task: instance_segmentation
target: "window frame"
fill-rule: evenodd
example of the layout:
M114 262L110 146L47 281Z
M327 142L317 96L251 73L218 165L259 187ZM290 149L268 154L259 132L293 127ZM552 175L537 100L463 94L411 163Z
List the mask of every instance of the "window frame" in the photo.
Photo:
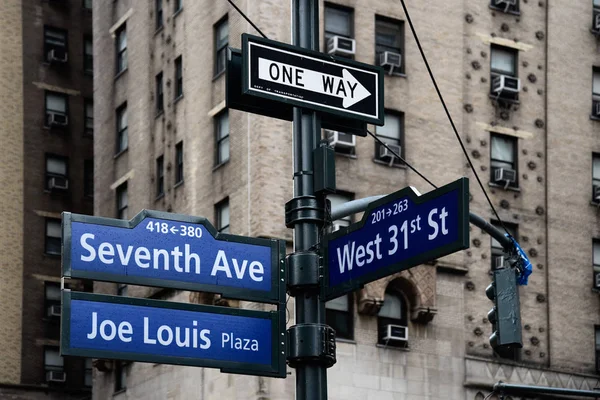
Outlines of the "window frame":
M51 191L49 184L50 179L54 177L59 178L63 178L69 181L69 158L66 156L59 155L52 153L46 153L45 156L46 167L45 170L45 191ZM53 159L64 163L65 169L65 174L61 174L53 172L48 172L48 160Z
M213 42L214 48L214 71L213 75L215 78L219 76L224 73L226 69L227 57L227 49L229 42L230 31L229 28L228 14L225 14L221 19L214 24L213 29L213 34L214 38ZM224 43L219 43L219 37L220 29L225 23L227 27L227 39ZM220 57L223 57L224 62L223 63L222 68L220 68Z
M183 87L183 66L182 55L180 55L174 60L175 74L175 100L176 100L184 96Z
M592 166L591 170L592 184L592 202L595 202L594 197L594 186L600 186L600 176L596 177L594 177L594 160L598 160L599 164L600 162L600 153L593 152L592 155Z
M176 144L175 149L175 161L176 165L175 176L175 184L179 184L183 183L184 179L184 162L183 145L183 141L181 141Z
M162 0L155 0L155 30L157 31L164 27L163 12L163 4Z
M489 6L492 10L496 10L509 14L520 15L520 0L517 0L517 4L513 7L514 6L504 7L500 7L493 4L493 0L490 0L490 4Z
M155 110L157 115L163 114L164 110L164 91L163 72L161 71L155 76L156 98Z
M94 198L94 164L93 159L84 159L84 180L83 184L84 190L84 197L90 198Z
M352 292L351 292L339 297L347 297L347 310L340 310L331 308L331 302L337 300L338 298L325 302L326 319L326 323L336 331L336 339L354 340L354 297ZM341 322L344 324L344 330L336 329L339 325L336 323Z
M230 136L230 132L229 109L225 109L220 112L214 117L215 141L215 166L218 166L224 164L229 161L231 157ZM221 118L225 117L228 119L228 131L226 136L220 137ZM220 155L220 151L221 147L226 141L228 150L226 159L221 159Z
M128 62L127 53L128 48L127 27L125 22L115 31L115 51L116 71L115 75L118 76L119 75L128 69ZM121 38L123 34L125 43L122 49L120 48Z
M230 232L231 209L230 205L229 196L220 201L214 206L215 210L215 227L219 233L225 233L229 234ZM227 225L223 225L222 216L222 212L226 206L227 210L228 208L229 220Z
M324 47L326 50L328 41L331 36L339 36L351 39L355 39L355 20L354 16L355 12L354 8L328 2L325 2L324 7L324 11L323 15L324 19L323 26ZM343 12L348 14L349 24L348 35L342 34L332 31L327 31L327 13L328 9L335 10L339 12Z
M404 21L376 14L375 17L375 61L374 65L380 65L379 58L381 53L387 50L379 50L379 48L384 47L390 49L389 51L393 51L396 50L401 56L401 65L398 70L394 70L393 75L405 75L405 26ZM398 26L398 30L399 40L400 47L396 48L385 45L377 44L377 30L378 22L388 24L394 24ZM386 67L386 71L390 70Z
M47 317L47 312L50 306L57 305L61 305L60 291L61 291L60 283L58 282L44 281L44 317ZM48 297L48 292L51 287L58 289L58 299L52 299Z
M128 220L128 182L126 181L120 185L115 189L116 199L116 214L118 219ZM124 193L126 201L124 206L121 201Z
M396 144L401 147L400 156L405 159L405 145L404 147L405 139L405 116L404 112L399 111L390 109L385 109L385 116L395 116L399 118L399 122L400 130L398 139L388 136L382 135L377 132L379 127L375 126L375 136L382 138L389 140L397 140ZM378 141L374 141L375 151L374 157L374 161L378 163L384 163L389 165L389 162L380 158L380 148L383 147ZM404 166L404 162L398 158L394 158L392 165L395 166ZM395 144L393 143L386 143L387 144Z
M44 124L45 127L51 127L48 123L48 116L51 111L51 113L60 114L66 116L68 122L69 114L69 95L65 93L47 90L45 92L45 100L44 107L45 111ZM64 107L65 111L57 110L50 109L48 106L48 102L49 96L61 97L64 101Z
M92 36L88 35L84 35L83 44L83 64L84 74L89 76L93 76L93 41ZM90 43L92 47L92 53L87 53L87 44Z
M54 256L61 256L61 235L55 236L49 236L49 223L57 223L58 225L59 233L61 230L61 220L58 218L54 218L47 217L45 220L45 241L44 254ZM58 244L54 243L54 245L59 249L55 252L49 251L49 245L52 240L55 242L58 242Z
M45 373L52 371L60 372L64 372L65 370L64 361L64 357L60 355L60 350L58 346L44 346L43 351L44 349L44 367ZM49 364L48 361L48 354L46 354L50 351L55 352L62 361L62 365Z
M128 149L128 123L127 106L127 102L123 102L115 111L116 121L116 154L120 154ZM126 113L125 118L127 122L126 126L121 126L121 124L123 113Z
M591 95L592 99L592 108L591 115L592 119L600 119L600 117L596 116L596 111L595 113L596 104L600 103L600 92L595 92L594 90L594 86L595 76L598 75L598 79L600 82L600 66L593 66L592 71ZM598 12L600 12L600 9L598 9Z
M50 50L57 48L61 48L68 56L68 30L47 25L44 25L43 37L44 39L43 43L44 43L44 62L50 62L48 55L49 55ZM56 33L64 35L64 45L60 45L56 44L48 43L49 39L50 39L48 35L49 31L53 31Z
M519 162L518 155L518 138L510 135L506 135L495 132L490 132L490 151L489 155L490 159L490 163L489 167L490 173L490 184L500 186L501 184L495 182L495 171L500 167L491 165L493 162L500 163L509 164L508 162L500 159L494 158L493 153L493 142L495 138L499 138L508 139L512 144L512 154L513 160L511 169L515 170L515 181L507 187L515 189L519 188L519 170L518 166Z
M597 339L600 335L600 325L594 325L594 330L595 336L594 334L595 348L596 372L600 374L600 340Z
M165 192L165 187L164 182L165 184L164 173L164 155L160 155L160 156L156 158L156 197L158 198L164 196Z
M125 361L119 360L115 360L115 374L114 389L114 393L126 391L127 387L127 365L128 365Z
M492 76L500 75L504 75L516 78L518 78L518 58L519 50L511 47L498 45L496 44L490 44L490 72ZM512 61L513 73L506 73L506 71L501 70L493 68L493 55L495 50L506 51L507 53L511 53L512 57Z
M89 98L85 98L84 101L84 135L91 136L93 136L94 130L94 119L93 110L94 112L93 106L94 104L93 99ZM92 113L91 118L88 112L88 106L91 105L92 109ZM91 121L91 128L87 126L89 121Z

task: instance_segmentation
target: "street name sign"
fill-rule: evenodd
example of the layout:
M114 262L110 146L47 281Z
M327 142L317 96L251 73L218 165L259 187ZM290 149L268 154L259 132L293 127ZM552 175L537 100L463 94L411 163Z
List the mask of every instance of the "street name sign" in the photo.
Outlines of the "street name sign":
M324 257L326 264L323 289L326 301L357 289L370 282L469 247L468 178L462 178L454 182L421 196L415 193L412 188L406 188L379 199L368 206L361 221L325 236L323 241Z
M270 312L212 306L206 306L146 299L75 292L63 289L62 298L61 339L61 355L111 359L220 368L222 372L267 376L284 378L286 374L285 353L285 307Z
M344 58L333 56L246 34L242 34L243 77L243 93L284 102L296 106L358 120L377 125L384 125L383 69Z
M284 270L285 242L279 240L254 238L218 233L207 219L156 211L143 210L130 221L81 215L64 212L62 226L62 259L63 277L78 278L217 293L230 298L278 304L285 301L285 275Z

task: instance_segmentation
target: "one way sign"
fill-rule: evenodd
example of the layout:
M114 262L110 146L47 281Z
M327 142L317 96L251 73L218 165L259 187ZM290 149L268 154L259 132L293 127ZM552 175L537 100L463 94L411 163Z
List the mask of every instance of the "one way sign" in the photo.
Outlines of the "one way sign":
M243 93L283 102L296 106L334 114L347 118L356 119L377 125L383 125L383 69L351 60L304 49L246 34L242 34L243 78Z

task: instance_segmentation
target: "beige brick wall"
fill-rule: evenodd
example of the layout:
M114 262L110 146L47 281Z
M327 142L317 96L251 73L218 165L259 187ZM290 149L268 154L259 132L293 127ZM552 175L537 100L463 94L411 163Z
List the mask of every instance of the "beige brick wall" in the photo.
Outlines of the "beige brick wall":
M19 383L21 368L21 323L23 256L23 102L22 51L22 31L21 0L7 0L0 2L0 22L4 39L0 44L0 95L3 99L0 109L0 141L3 147L0 163L0 184L2 188L2 199L0 203L0 213L2 220L0 231L0 269L4 277L0 280L0 319L0 342L3 348L0 364L0 383Z

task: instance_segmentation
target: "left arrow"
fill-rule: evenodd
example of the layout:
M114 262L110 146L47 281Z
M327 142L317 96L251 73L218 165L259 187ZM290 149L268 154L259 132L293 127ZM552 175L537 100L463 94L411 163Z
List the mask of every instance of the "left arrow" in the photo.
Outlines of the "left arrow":
M372 95L347 69L342 69L342 77L327 74L279 62L274 61L259 57L258 62L258 77L263 80L310 91L343 99L343 107L347 108Z

